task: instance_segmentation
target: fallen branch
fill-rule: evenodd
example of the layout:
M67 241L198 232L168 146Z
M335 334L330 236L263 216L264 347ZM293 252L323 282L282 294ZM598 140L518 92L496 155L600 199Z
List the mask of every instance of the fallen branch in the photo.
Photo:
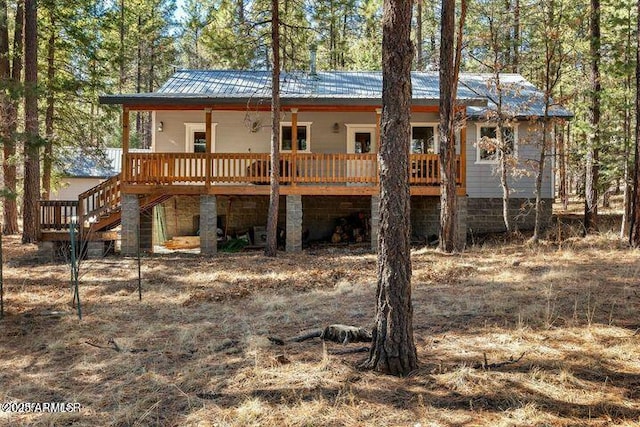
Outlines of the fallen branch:
M524 356L526 352L523 352L517 359L513 359L512 355L509 360L501 362L489 364L487 358L486 353L483 353L483 362L477 364L472 367L476 369L482 368L484 370L494 369L509 365L514 364L520 361Z
M90 342L91 341L85 341L85 344L87 344L94 347L102 349L108 349L113 350L119 352L121 351L119 347L117 345L115 346L105 346ZM108 342L111 343L111 340Z
M358 347L360 348L355 348L340 350L330 351L329 354L334 355L341 355L359 353L365 352L369 352L371 348L367 347Z
M108 340L108 344L111 346L106 346L94 343L89 341L85 341L85 344L101 349L106 349L113 350L119 352L127 351L130 353L138 353L145 352L149 351L145 348L136 349L138 348L125 350L120 347L113 338Z
M330 325L323 329L312 330L297 336L292 337L288 339L283 339L271 336L267 337L273 344L280 345L284 345L288 342L300 342L315 338L320 338L324 341L329 341L344 344L362 342L371 342L372 338L371 333L365 329L353 326L334 324L335 325Z

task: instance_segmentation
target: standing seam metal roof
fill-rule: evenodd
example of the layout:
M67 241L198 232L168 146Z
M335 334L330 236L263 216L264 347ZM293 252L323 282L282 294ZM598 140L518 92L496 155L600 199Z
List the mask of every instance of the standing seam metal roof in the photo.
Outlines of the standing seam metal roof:
M169 105L193 102L243 102L253 99L269 99L271 95L271 71L214 70L179 70L154 93L102 96L99 101L108 104L150 103L166 101ZM286 100L304 100L310 103L321 101L332 104L380 101L382 92L382 72L321 71L316 74L301 72L281 72L281 99ZM500 74L503 111L517 117L542 116L544 112L543 93L518 74ZM467 114L471 117L485 117L496 109L497 93L493 74L475 74L461 73L457 96L458 102L468 105ZM412 72L412 97L415 104L426 103L437 106L439 95L439 72ZM559 106L552 106L550 116L571 118L573 113Z

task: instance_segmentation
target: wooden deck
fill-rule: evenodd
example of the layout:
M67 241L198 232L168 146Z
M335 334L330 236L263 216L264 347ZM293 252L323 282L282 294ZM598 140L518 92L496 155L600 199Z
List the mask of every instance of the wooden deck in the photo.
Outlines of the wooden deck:
M264 153L128 153L125 158L121 192L140 194L163 192L170 194L228 194L261 195L269 194L270 164L270 154ZM317 153L298 153L280 153L280 172L281 194L324 195L376 195L379 190L378 161L376 154ZM412 195L440 195L440 176L438 155L432 154L412 154L410 158L409 180ZM463 194L464 175L458 158L458 185Z
M139 194L141 209L148 209L175 195L269 195L270 165L270 154L263 153L125 153L123 173L108 179L79 195L78 200L60 201L40 201L40 231L42 240L67 240L71 224L81 224L81 233L87 238L91 232L98 239L112 239L114 234L108 232L119 225L121 220L121 194ZM316 153L281 153L280 158L280 194L285 195L322 195L363 196L379 194L378 160L376 154ZM440 173L438 156L433 154L411 154L408 173L411 195L440 196ZM462 161L457 158L458 194L464 195L465 172L461 167Z

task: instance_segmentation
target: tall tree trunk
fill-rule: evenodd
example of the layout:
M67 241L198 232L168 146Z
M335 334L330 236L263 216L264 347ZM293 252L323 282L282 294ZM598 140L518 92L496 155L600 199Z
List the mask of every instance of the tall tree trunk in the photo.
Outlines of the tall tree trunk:
M136 93L142 93L142 45L143 41L142 28L142 18L139 12L137 21L138 41L137 45L136 76ZM143 119L141 111L136 111L136 133L140 144L141 139L141 135L143 131Z
M6 0L0 0L0 142L4 147L8 144L12 144L12 137L9 123L7 122L8 114L11 107L10 92L11 74L9 56L8 20L7 11L7 4ZM0 196L4 200L12 198L13 194L11 194L5 189L3 181L3 187ZM10 159L5 158L2 163L6 165Z
M564 210L567 210L568 200L567 171L566 164L566 144L564 126L558 132L558 126L556 126L555 132L557 136L557 148L559 168L559 185L558 194Z
M20 91L21 76L22 72L24 15L24 0L17 0L16 5L13 48L13 53L9 91L10 100L6 107L5 116L7 137L3 149L4 158L3 167L5 191L14 197L4 197L4 212L2 234L11 235L19 233L18 220L18 206L15 196L17 192L16 139L18 106L17 95Z
M632 247L640 248L640 120L636 120L635 127L635 140L634 161L633 184L632 212L630 230L630 243ZM637 21L636 44L636 74L635 78L636 87L640 88L640 18ZM640 117L640 90L636 92L635 108L636 110L636 117ZM638 16L640 16L640 0L638 0L637 7Z
M512 69L515 74L520 72L520 20L520 0L514 0L514 5L513 12L514 16L513 33L513 38L512 42L513 48L513 54Z
M417 52L416 69L421 72L424 68L423 45L423 38L422 29L423 21L422 23L423 7L423 0L416 0L416 46Z
M462 34L466 12L466 0L461 1L461 15L459 23L459 31L457 47L454 51L455 11L455 0L443 0L441 24L440 63L440 100L439 104L440 114L439 132L440 142L439 152L440 160L441 186L441 199L439 245L440 250L447 252L452 252L458 249L457 244L457 214L455 152L455 138L454 134L455 108L458 74L461 60Z
M50 21L49 36L47 47L47 91L45 121L45 132L46 140L43 159L43 167L42 188L43 186L42 198L46 200L50 199L53 152L54 126L54 110L55 106L54 85L55 71L54 67L55 55L56 33L55 22L55 3L50 3L49 17Z
M600 48L600 0L591 0L590 23L591 86L591 104L589 110L589 119L591 130L588 140L586 163L585 191L584 229L586 234L592 233L598 231L598 223L597 208L598 198L599 164L600 126L600 107L601 85L600 72L599 68L601 55Z
M277 254L277 234L279 203L279 181L280 173L279 169L280 121L280 42L279 27L280 25L278 0L272 0L272 8L271 35L273 63L272 64L272 100L271 117L272 121L271 138L271 145L270 149L271 157L270 190L270 197L267 222L267 235L265 251L265 256L275 257ZM292 144L298 144L296 139Z
M376 322L369 356L363 367L398 376L405 376L417 368L418 362L413 333L413 309L411 299L410 216L409 160L411 89L411 67L414 52L410 36L412 3L405 0L385 0L384 5L382 55L383 79L381 131L381 144L378 157L380 172L380 222L378 248Z
M119 76L118 87L119 93L123 93L125 77L125 57L124 59L125 51L124 37L125 35L125 7L124 0L120 0L120 8L119 31L119 72Z
M24 148L24 182L23 205L23 226L22 243L31 243L37 241L38 235L38 199L40 195L40 178L39 149L40 145L38 129L37 88L37 11L36 0L25 0L25 130L26 138Z
M631 195L632 191L631 184L630 156L631 146L631 131L632 109L630 103L630 99L632 88L632 76L628 72L625 79L624 102L624 150L623 157L624 161L623 174L623 214L621 224L620 236L623 240L629 235L630 229L631 205ZM632 8L627 9L627 37L625 51L625 63L629 63L631 59L632 39L632 32L633 28L632 19Z

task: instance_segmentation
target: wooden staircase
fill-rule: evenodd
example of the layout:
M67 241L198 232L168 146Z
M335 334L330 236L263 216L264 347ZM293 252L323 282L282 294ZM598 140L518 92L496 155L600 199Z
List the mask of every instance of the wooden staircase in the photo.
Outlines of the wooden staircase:
M76 221L83 226L81 233L88 235L100 235L120 225L122 217L121 186L121 175L118 174L102 182L96 186L80 194L77 201L40 201L40 229L41 235L48 233L46 240L58 240L50 233L67 234L71 221ZM140 213L148 210L172 197L171 195L158 193L144 196L139 199ZM68 237L62 236L63 240Z

